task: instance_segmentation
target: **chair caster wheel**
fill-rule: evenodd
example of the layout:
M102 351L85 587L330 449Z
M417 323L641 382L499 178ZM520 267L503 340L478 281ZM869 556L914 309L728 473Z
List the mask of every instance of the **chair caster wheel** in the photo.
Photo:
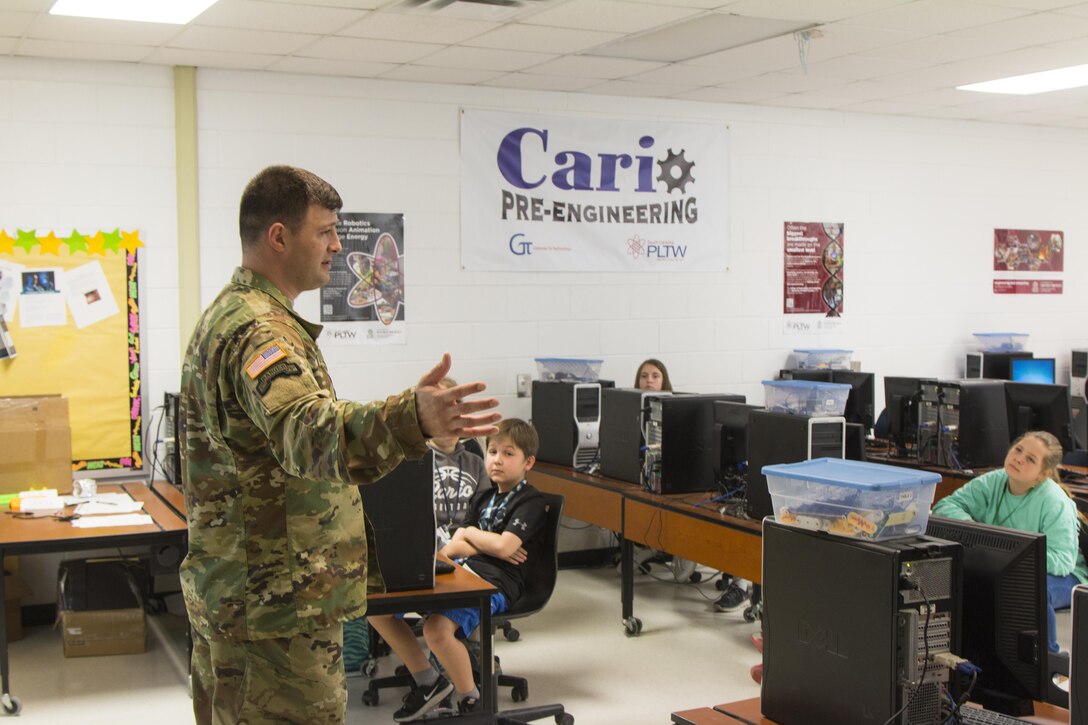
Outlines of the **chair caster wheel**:
M18 698L5 693L0 700L4 713L8 715L18 715L21 710L21 703Z
M623 625L624 623L625 633L629 636L636 636L642 632L642 623L640 619L636 617L631 617L624 620Z
M362 703L367 706L377 706L379 703L379 694L375 691L368 690L363 692L362 697Z
M760 605L753 605L744 609L743 614L743 618L745 621L750 623L762 618L762 613Z
M511 692L511 697L514 702L522 702L527 700L528 696L528 687L514 687Z
M559 725L574 725L575 720L573 716L569 713L565 713L555 717L555 722Z

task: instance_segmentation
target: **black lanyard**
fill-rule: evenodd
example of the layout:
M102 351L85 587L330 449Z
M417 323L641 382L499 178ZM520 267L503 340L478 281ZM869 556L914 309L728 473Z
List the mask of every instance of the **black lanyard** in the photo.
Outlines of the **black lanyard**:
M479 520L481 530L490 531L495 522L502 520L502 516L511 499L521 490L526 486L526 482L524 478L508 493L503 496L502 500L497 502L499 492L497 488L493 493L488 503L481 512Z

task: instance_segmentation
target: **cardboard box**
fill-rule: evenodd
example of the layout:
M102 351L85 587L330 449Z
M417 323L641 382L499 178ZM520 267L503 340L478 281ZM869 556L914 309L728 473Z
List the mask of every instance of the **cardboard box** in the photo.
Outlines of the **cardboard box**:
M60 493L68 494L72 485L72 448L67 399L59 395L46 396L30 396L0 397L0 494L15 493L35 487L57 488Z
M63 639L63 652L65 657L135 654L143 653L146 648L146 623L143 608L130 608L117 610L61 611L61 620Z
M64 656L71 657L143 653L146 648L146 624L143 601L148 584L146 567L137 559L112 558L68 560L61 562L58 573L58 614L62 629Z

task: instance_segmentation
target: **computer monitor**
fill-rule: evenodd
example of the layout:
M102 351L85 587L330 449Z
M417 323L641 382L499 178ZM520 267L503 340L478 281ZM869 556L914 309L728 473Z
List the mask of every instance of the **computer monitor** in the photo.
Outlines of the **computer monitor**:
M716 441L719 445L719 451L715 458L715 475L719 481L726 481L739 477L743 480L747 466L747 436L750 411L762 409L759 406L730 401L714 401L714 425L718 434Z
M1055 358L1023 358L1011 360L1011 372L1010 379L1015 382L1050 384L1055 384Z
M1047 638L1046 539L1042 534L932 516L927 527L927 536L960 543L963 548L963 578L961 612L961 647L958 654L982 669L970 698L989 709L1016 715L1031 714L1033 701L1044 700L1047 691L1048 661Z
M848 370L832 370L831 382L851 385L844 412L847 422L861 424L867 431L873 427L874 421L874 399L875 377L873 373L859 372Z
M1034 430L1043 430L1051 433L1059 440L1065 453L1074 449L1071 432L1072 419L1069 390L1067 386L1052 384L1038 384L1009 382L1005 384L1006 407L1010 439L1014 439L1026 432Z
M914 449L917 444L917 428L919 424L919 405L922 383L927 382L935 384L938 380L931 378L903 377L884 377L885 407L887 412L889 431L889 439L901 453Z
M1088 722L1088 585L1079 585L1073 588L1072 607L1072 643L1070 655L1069 694L1070 723L1077 724Z

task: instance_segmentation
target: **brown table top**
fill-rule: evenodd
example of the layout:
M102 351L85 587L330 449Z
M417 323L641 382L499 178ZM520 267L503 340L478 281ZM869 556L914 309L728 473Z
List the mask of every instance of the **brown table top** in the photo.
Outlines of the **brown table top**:
M714 710L730 715L738 721L750 725L775 725L774 721L764 717L761 712L760 697L730 703L726 703L714 706ZM1047 703L1035 702L1035 716L1021 716L1022 719L1041 725L1069 725L1069 714L1067 710Z

